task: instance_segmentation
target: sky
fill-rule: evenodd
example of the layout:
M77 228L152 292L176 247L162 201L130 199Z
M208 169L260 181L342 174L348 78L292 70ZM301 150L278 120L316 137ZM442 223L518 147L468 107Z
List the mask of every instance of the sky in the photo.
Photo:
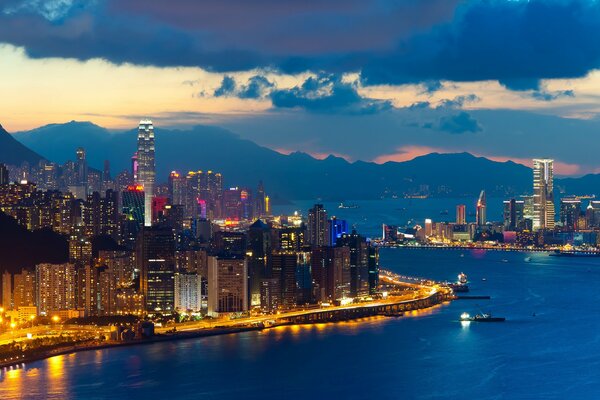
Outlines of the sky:
M303 151L320 158L332 154L354 161L402 161L431 152L467 152L497 160L512 160L528 165L533 157L554 157L558 174L577 175L600 172L600 34L600 1L590 0L307 0L300 1L266 0L0 0L0 124L12 132L73 120L88 121L113 129L132 129L141 117L152 117L156 125L184 127L204 123L228 128L242 137L284 153Z

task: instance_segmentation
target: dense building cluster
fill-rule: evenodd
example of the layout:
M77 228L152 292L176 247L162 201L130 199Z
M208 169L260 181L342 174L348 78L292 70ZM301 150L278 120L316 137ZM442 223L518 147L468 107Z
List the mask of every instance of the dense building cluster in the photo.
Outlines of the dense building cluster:
M43 160L37 168L32 166L9 167L0 164L0 209L29 230L49 228L69 239L69 261L61 264L40 263L34 270L23 269L19 274L2 274L2 306L12 318L23 322L37 315L56 316L60 318L121 315L154 316L177 313L217 316L252 312L271 313L316 303L334 303L372 296L378 290L378 250L364 237L348 229L348 222L328 216L323 206L318 204L309 210L306 219L299 215L272 216L269 198L261 181L256 189L224 186L222 174L212 171L170 172L165 185L155 182L155 149L152 121L142 120L139 127L138 148L132 159L132 170L122 172L112 180L108 161L101 172L88 167L84 149L76 149L76 161L58 165Z
M502 220L494 222L487 219L487 201L485 191L481 191L475 206L474 222L467 223L466 204L456 205L456 222L435 222L427 218L423 225L419 225L403 230L391 225L383 225L383 241L390 243L417 241L424 243L444 243L449 244L488 240L521 246L535 246L539 247L568 245L579 246L583 245L592 246L600 246L600 202L592 196L568 196L560 199L559 204L558 220L556 220L556 209L553 178L553 159L533 159L533 195L525 195L503 201ZM588 204L583 211L586 200Z

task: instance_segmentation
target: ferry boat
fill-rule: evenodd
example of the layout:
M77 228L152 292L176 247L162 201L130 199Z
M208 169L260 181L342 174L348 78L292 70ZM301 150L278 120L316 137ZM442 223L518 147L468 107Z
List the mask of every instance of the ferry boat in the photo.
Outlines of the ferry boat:
M600 256L600 252L596 251L566 250L556 250L548 255L552 256L561 257L598 257Z
M468 313L462 313L460 317L460 321L463 322L503 322L507 319L503 317L494 317L490 314L483 313L481 314L475 314L477 315L471 317Z
M355 204L344 204L343 202L338 205L339 210L340 209L354 209L359 208L359 206Z

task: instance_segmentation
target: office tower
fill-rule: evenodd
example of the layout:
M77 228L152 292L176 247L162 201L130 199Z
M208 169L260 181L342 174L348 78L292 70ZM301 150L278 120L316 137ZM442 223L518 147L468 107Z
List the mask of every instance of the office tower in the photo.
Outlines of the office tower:
M12 298L12 276L7 270L1 275L2 291L2 299L1 306L6 310L11 310L13 305Z
M553 229L555 224L555 212L553 188L553 160L549 159L533 159L533 189L534 193L533 206L533 230Z
M36 296L35 291L36 290L35 273L26 269L22 269L20 273L14 274L13 279L13 305L15 309L22 307L30 307L35 306L35 300Z
M167 197L157 196L152 197L152 222L157 223L160 221L165 221L166 215L166 207L169 203L169 199Z
M482 226L486 225L487 220L486 217L486 209L487 207L485 190L482 190L479 196L476 206L476 223L478 226Z
M223 194L223 186L222 175L209 170L208 172L198 171L189 171L186 177L185 202L185 217L197 218L214 219L227 216L222 212Z
M197 312L202 309L202 283L201 278L198 274L192 273L175 273L175 310L186 312L186 311Z
M208 314L212 316L217 316L222 313L229 313L244 312L248 310L248 278L247 263L243 257L229 256L211 256L208 260Z
M281 294L280 280L277 278L271 278L267 279L263 279L261 282L260 291L260 307L263 312L272 313L276 311L279 307L281 299L280 300Z
M279 279L281 292L280 300L281 299L280 305L287 309L295 307L297 303L297 282L296 278L297 258L296 253L290 252L275 252L271 255L272 273L272 278Z
M456 206L456 224L459 225L465 225L466 223L466 206L462 204Z
M262 181L260 181L257 188L255 203L255 208L256 216L260 218L267 215L266 210L266 206L265 202L266 200L266 196L264 186Z
M308 221L307 228L308 244L312 246L325 246L330 245L329 240L327 217L327 213L322 204L315 204L308 212Z
M142 185L144 192L144 226L152 226L151 201L154 194L155 174L155 141L152 120L141 120L139 124L137 147L137 179L136 183Z
M338 241L338 246L345 246L349 248L350 252L350 297L363 297L369 295L369 285L368 264L369 258L368 247L366 239L353 230L351 234L343 235Z
M240 232L217 231L214 235L212 246L212 254L223 255L243 256L246 254L247 246L245 233Z
M75 163L77 179L77 183L78 185L87 187L88 181L88 170L86 158L86 153L84 148L80 147L76 149L76 163Z
M1 163L0 164L0 185L5 185L9 184L10 181L9 176L9 171L6 165Z
M313 283L311 259L311 253L307 247L304 251L296 252L296 298L297 304L306 304L314 302L312 293L313 289Z
M563 229L568 230L576 230L579 228L578 225L579 217L581 213L581 200L574 198L564 198L560 200L560 205L559 216Z
M524 225L525 207L525 201L521 200L516 200L514 198L503 202L503 214L504 226L506 230L513 231L526 228Z
M433 232L433 223L431 219L425 219L424 224L424 232L425 238L431 237Z
M586 209L585 213L585 217L587 228L593 228L600 227L600 201L590 201Z
M382 238L384 242L396 242L398 239L398 226L394 225L390 225L384 224L382 226Z
M230 219L238 220L243 218L244 210L244 204L242 201L242 190L237 187L232 187L223 192L223 217Z
M301 250L305 243L305 229L303 225L298 227L289 227L281 228L277 230L278 238L278 242L275 247L279 250L286 251L293 251L297 252Z
M185 177L176 171L172 171L169 176L168 184L169 188L169 193L172 205L185 205L185 197L186 181Z
M331 246L335 246L338 239L342 237L342 235L348 233L348 224L346 220L342 220L338 219L335 216L328 220L329 244Z
M247 234L247 247L246 256L248 265L249 283L250 306L260 305L260 297L261 281L268 277L269 257L272 248L271 237L271 231L270 227L258 218L249 228Z
M62 310L71 310L76 308L76 277L75 266L72 264L49 264L45 263L36 265L36 282L37 286L36 295L36 302L39 314L44 315L48 315L52 312Z
M125 215L127 220L134 221L141 226L143 225L145 216L145 195L142 185L130 185L122 194L122 213Z
M338 302L343 299L351 297L351 275L350 248L347 246L328 248L327 282L327 293L331 301Z
M175 239L172 229L159 226L153 227L146 227L141 231L137 241L137 265L140 272L140 283L141 293L144 297L146 304L146 310L150 313L171 313L174 309L174 285L175 263Z
M379 248L371 245L369 245L368 250L368 269L369 293L372 295L376 293L378 288L379 280Z

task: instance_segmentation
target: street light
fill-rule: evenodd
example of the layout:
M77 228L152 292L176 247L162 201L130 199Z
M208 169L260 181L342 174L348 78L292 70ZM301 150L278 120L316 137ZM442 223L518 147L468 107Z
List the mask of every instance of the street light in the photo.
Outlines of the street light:
M56 323L59 322L60 319L59 316L56 315L52 317L52 321Z

